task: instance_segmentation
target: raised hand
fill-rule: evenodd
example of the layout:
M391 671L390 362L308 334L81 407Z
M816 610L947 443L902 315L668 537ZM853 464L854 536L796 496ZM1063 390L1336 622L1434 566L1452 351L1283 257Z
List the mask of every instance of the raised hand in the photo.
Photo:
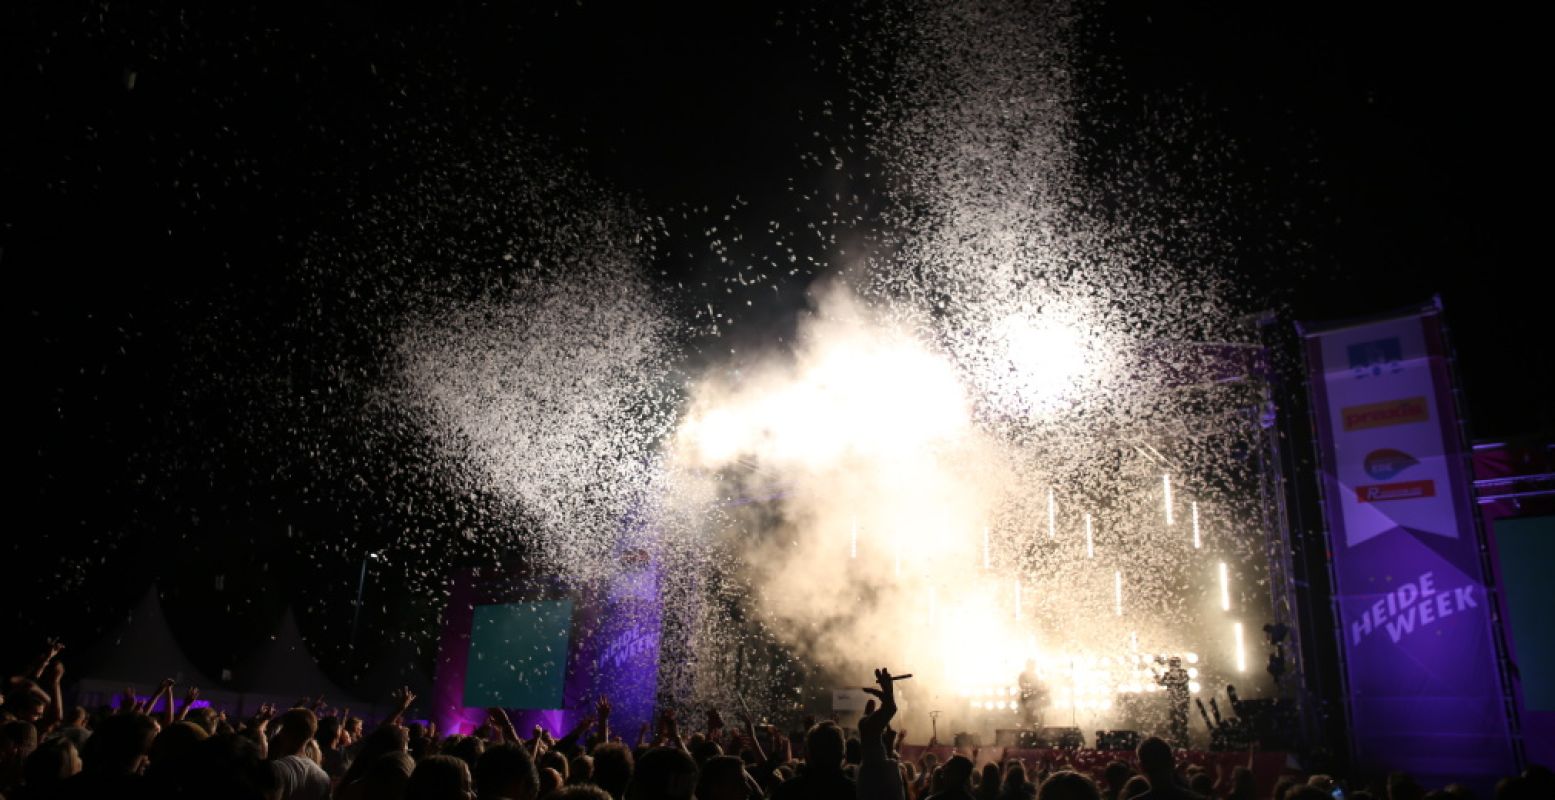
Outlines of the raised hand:
M64 672L64 666L62 662L58 661L52 661L46 668L43 677L43 683L47 686L58 686L62 679Z
M194 686L191 686L186 690L184 703L187 705L193 704L200 697L200 691L198 687Z
M601 696L596 704L596 715L601 720L606 720L610 715L612 708L607 696Z

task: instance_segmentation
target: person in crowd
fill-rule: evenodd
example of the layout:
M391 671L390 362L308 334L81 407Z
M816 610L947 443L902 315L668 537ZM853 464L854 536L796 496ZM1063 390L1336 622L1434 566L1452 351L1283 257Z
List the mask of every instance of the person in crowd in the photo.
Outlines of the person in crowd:
M1029 781L1024 764L1018 760L1012 759L1007 763L1002 789L999 795L1000 800L1028 800L1036 796L1038 787Z
M11 800L42 800L59 796L66 781L81 771L82 763L74 742L67 738L52 737L41 743L27 758L23 765L21 787L4 795Z
M466 763L459 758L449 755L431 755L418 761L405 787L404 800L475 800L472 775Z
M747 800L752 794L754 779L745 771L745 764L738 756L719 756L708 761L701 766L695 793L697 800Z
M634 768L634 757L632 751L623 744L617 743L604 743L596 746L592 752L593 768L593 783L608 793L615 800L623 800L632 779Z
M290 709L278 717L278 730L270 742L269 757L276 765L282 784L281 800L328 800L331 793L331 780L318 762L307 755L308 745L314 742L318 727L317 717L311 709L298 707Z
M395 751L378 755L366 768L358 781L342 785L336 792L336 800L399 800L403 797L416 764L407 751Z
M891 751L895 744L895 735L890 730L890 722L898 711L893 683L898 679L883 667L875 670L876 688L865 687L864 691L872 695L874 699L859 722L860 744L860 761L857 771L857 796L862 800L896 800L905 796L900 765Z
M590 784L581 784L564 787L545 800L611 800L611 796L606 792L598 787Z
M970 758L962 755L954 755L941 767L942 784L935 792L929 796L930 800L976 800L970 789L974 766Z
M816 723L806 734L804 763L795 778L778 785L773 794L774 800L800 800L805 797L820 800L838 800L855 798L857 794L856 784L843 773L845 742L842 730L835 722Z
M1190 791L1202 797L1212 797L1214 790L1214 780L1210 774L1203 770L1197 770L1190 775L1188 783Z
M658 747L650 750L635 763L633 775L627 794L627 800L692 800L698 781L698 767L691 755L680 748Z
M1053 773L1044 780L1036 796L1038 800L1100 800L1100 793L1095 783L1088 777L1076 772L1064 770Z
M977 800L998 800L1000 792L1002 779L1000 769L998 764L990 762L984 765L975 793Z
M1141 770L1149 784L1150 790L1144 797L1148 800L1200 800L1200 796L1184 788L1178 783L1173 752L1167 742L1157 737L1150 737L1141 742L1137 749L1137 754Z
M1104 795L1104 800L1118 800L1123 786L1134 773L1131 767L1122 761L1111 761L1104 769L1103 776L1105 784ZM1251 797L1245 800L1253 800Z
M529 750L515 742L507 742L485 750L478 761L474 775L477 794L480 800L537 800L540 786L537 769Z
M592 757L586 754L579 754L571 759L569 766L569 785L593 785L594 761Z
M149 795L142 775L157 729L157 724L151 717L136 713L125 713L108 717L98 724L82 755L83 771L64 783L64 796L72 800L93 798L141 798Z
M1119 794L1120 800L1133 800L1144 795L1150 791L1150 785L1147 779L1141 775L1132 775L1124 784Z

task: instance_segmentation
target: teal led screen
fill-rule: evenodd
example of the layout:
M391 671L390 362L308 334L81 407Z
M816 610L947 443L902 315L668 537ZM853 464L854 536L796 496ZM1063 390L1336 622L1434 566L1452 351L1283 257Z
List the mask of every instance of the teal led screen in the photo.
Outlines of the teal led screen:
M1550 625L1549 614L1555 607L1555 583L1549 576L1550 565L1555 563L1555 516L1503 519L1495 522L1495 534L1507 611L1527 709L1534 711L1555 711L1555 625Z
M498 707L535 710L562 708L573 608L571 599L486 605L477 606L474 610L464 690L464 706L469 707Z

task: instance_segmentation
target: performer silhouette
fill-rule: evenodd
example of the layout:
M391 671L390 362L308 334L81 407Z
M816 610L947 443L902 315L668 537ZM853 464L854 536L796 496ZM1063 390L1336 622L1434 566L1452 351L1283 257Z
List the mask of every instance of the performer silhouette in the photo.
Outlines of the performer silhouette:
M1028 660L1024 670L1018 677L1020 706L1022 725L1028 729L1035 730L1041 728L1042 712L1048 701L1046 688L1037 673L1035 660Z
M1174 747L1183 748L1188 747L1189 689L1190 678L1179 657L1168 658L1166 672L1156 674L1155 679L1158 684L1165 687L1169 708L1168 740Z

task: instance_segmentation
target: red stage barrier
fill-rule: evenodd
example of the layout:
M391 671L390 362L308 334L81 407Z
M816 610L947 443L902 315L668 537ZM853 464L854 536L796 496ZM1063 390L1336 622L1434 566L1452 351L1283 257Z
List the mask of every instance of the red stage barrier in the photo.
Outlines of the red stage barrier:
M1106 765L1114 761L1121 761L1138 770L1137 759L1133 751L1034 749L988 746L959 752L974 760L978 767L990 762L1002 763L1011 758L1021 759L1033 773L1044 763L1071 766L1077 771L1087 774L1099 782ZM1245 752L1178 751L1174 752L1179 768L1189 765L1203 765L1214 777L1217 765L1228 781L1233 767L1249 765L1249 754ZM1250 755L1259 797L1270 797L1276 780L1283 774L1295 771L1287 769L1287 753L1280 751L1256 751ZM929 747L908 745L902 748L901 758L915 762L926 752L933 752L941 763L959 751L951 747Z

